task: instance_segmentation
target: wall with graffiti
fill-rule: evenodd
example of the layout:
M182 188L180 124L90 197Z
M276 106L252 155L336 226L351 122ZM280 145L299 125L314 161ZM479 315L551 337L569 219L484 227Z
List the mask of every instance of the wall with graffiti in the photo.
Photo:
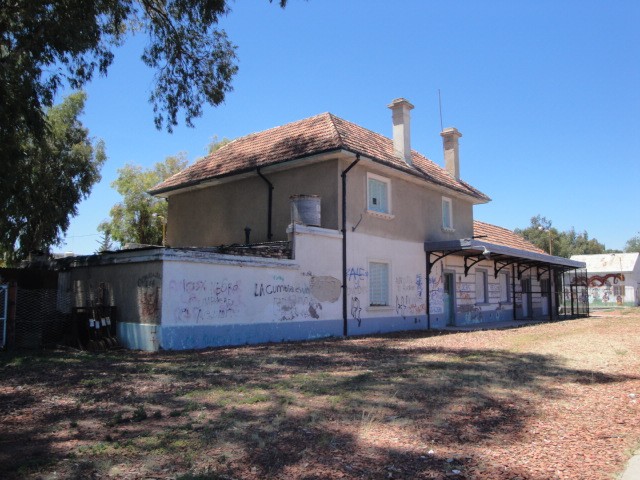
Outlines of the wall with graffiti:
M426 298L427 293L425 273L424 252L422 244L376 237L352 232L348 237L349 249L347 272L347 290L349 325L349 331L353 334L359 334L414 329L427 329ZM371 290L384 286L386 290L385 304L373 304ZM386 278L381 285L381 279L372 277L371 263L385 266Z
M162 315L162 347L170 349L197 348L208 346L311 338L330 335L339 335L342 331L342 282L340 278L340 238L315 235L305 231L296 235L296 260L243 257L216 256L205 262L185 256L165 260L163 283L164 296ZM327 257L317 255L320 248Z
M633 306L637 304L636 290L633 285L625 285L627 279L623 273L607 273L609 274L592 275L587 278L589 301L590 305L596 307L606 307Z
M501 273L508 273L508 277L495 277L493 261L482 261L472 267L466 276L463 257L451 255L437 262L433 266L429 281L430 299L431 325L436 328L454 325L466 325L489 322L505 321L513 319L514 304L518 318L546 315L549 311L547 297L541 293L541 284L536 275L526 274L522 277L527 280L529 290L524 292L521 279L515 281L515 295L512 282L513 273L510 268ZM487 282L484 302L476 291L476 273L481 270L487 273ZM445 273L453 275L453 292L445 292Z

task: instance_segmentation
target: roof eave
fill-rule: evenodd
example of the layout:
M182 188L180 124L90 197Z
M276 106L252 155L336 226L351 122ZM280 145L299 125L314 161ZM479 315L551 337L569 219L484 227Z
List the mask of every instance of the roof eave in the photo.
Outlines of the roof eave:
M169 193L174 194L197 187L203 187L208 184L212 184L219 180L249 173L254 171L258 168L267 168L292 162L303 159L324 155L331 153L348 153L354 155L360 155L374 162L392 169L399 172L405 173L449 192L454 192L459 195L469 199L475 204L482 204L490 202L491 198L479 191L479 195L449 186L429 177L419 170L407 167L406 169L387 161L369 155L364 152L342 146L344 147L333 147L328 149L297 156L285 159L262 166L254 166L241 169L220 175L189 181L173 186L157 189L152 189L146 192L152 195L162 197L169 197Z
M481 254L486 250L492 255L502 255L520 258L530 261L558 265L569 268L586 268L586 263L565 258L529 251L492 243L480 241L473 239L461 239L457 240L436 242L424 242L424 248L426 252L447 251L458 251Z

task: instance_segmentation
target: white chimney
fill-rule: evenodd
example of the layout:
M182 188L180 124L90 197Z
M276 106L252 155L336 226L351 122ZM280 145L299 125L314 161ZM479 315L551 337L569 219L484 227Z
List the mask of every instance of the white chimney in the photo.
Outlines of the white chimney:
M403 160L409 165L412 165L410 135L410 111L414 106L410 102L403 98L399 98L392 101L388 106L392 111L393 133L393 144L396 155Z
M445 166L446 171L457 180L460 180L459 153L459 143L458 139L463 135L454 127L450 127L444 129L440 134L443 138L443 142Z

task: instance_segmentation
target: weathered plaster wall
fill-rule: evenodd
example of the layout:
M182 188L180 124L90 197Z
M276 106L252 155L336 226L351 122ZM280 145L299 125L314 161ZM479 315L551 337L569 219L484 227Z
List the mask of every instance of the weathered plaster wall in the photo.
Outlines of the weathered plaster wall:
M425 275L425 256L422 243L376 237L362 233L358 229L355 233L350 231L347 236L348 246L347 285L349 324L349 334L354 335L402 330L427 329ZM370 262L380 262L389 264L389 306L370 306Z
M167 244L173 247L206 247L245 242L245 227L251 227L251 242L267 242L268 194L268 185L255 172L250 177L238 180L170 196L168 200L169 206L167 234ZM267 169L261 173L274 185L273 196L272 229L273 241L287 239L286 228L291 223L290 196L300 194L321 196L321 227L333 229L338 229L338 160L328 160L277 172Z
M161 347L167 349L183 349L262 342L307 339L332 335L340 335L342 331L340 263L340 237L336 232L300 227L296 236L296 261L210 255L206 262L186 256L166 259L164 268L163 287L165 292L162 314L162 332Z
M449 240L472 237L473 233L473 214L471 202L457 198L449 193L442 193L425 183L419 183L398 176L397 172L369 162L358 163L347 175L347 223L352 226L358 223L357 232L381 236L386 238L419 242ZM394 218L385 218L367 211L367 172L391 179L391 214ZM454 231L443 231L442 226L442 196L452 199ZM343 161L341 169L348 167L348 161Z
M119 263L109 263L107 255L96 258L105 262L73 268L70 273L73 307L91 306L100 303L116 307L118 335L125 347L136 349L157 350L162 298L162 261L149 257L130 263L122 255Z
M588 280L589 284L588 290L589 300L589 304L595 307L633 306L640 305L640 275L637 275L633 272L617 272L613 273L609 272L589 272Z
M503 288L500 284L500 278L495 278L493 271L494 267L493 261L482 261L472 267L467 276L464 275L464 258L457 256L449 256L435 264L430 277L430 307L432 327L444 327L447 323L444 301L444 272L454 273L455 303L454 308L456 325L469 325L488 322L508 321L513 319L513 310L515 302L516 318L521 319L525 317L523 302L527 295L531 295L531 310L528 316L533 317L542 317L549 314L548 297L541 295L541 285L536 276L529 273L523 275L523 279L530 279L531 285L531 291L523 295L522 280L515 279L515 299L513 293L513 272L509 269L508 301L502 301ZM485 302L479 303L476 293L476 273L480 268L488 273L487 297ZM552 302L551 309L554 309L555 301L552 294ZM548 278L547 274L543 274L542 279Z

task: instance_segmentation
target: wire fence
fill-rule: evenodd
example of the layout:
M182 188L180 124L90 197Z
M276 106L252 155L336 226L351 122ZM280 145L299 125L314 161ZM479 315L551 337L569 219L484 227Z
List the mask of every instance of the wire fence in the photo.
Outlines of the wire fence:
M8 307L8 290L9 286L6 284L0 284L0 348L5 348L7 343L6 339L7 335Z
M70 330L71 322L70 307L71 299L69 295L61 295L59 289L28 289L18 288L16 298L16 308L14 329L15 347L20 348L34 349L49 345L62 343L66 332Z

